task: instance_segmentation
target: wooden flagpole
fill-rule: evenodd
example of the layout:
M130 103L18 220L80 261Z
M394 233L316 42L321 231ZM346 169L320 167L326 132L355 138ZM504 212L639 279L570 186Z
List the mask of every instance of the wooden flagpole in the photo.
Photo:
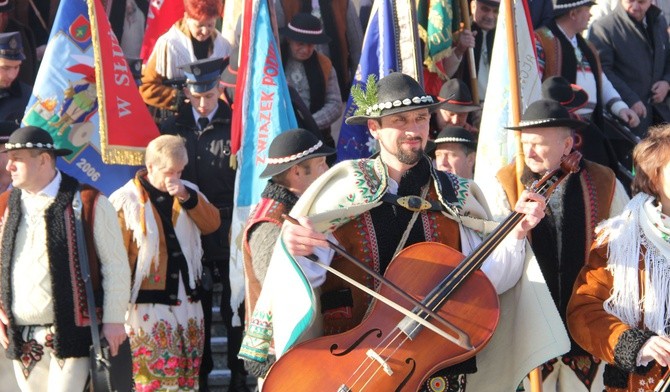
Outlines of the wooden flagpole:
M471 93L474 104L478 105L480 102L478 92L477 73L473 48L469 48L466 52L468 57L467 57L470 76L470 81ZM471 24L469 12L468 0L460 0L460 5L463 24L463 29L471 30Z
M520 83L518 65L518 55L516 41L516 27L514 15L514 0L504 0L506 5L504 14L508 46L508 53L510 72L510 113L512 126L517 126L521 117L521 106ZM515 130L514 132L517 148L516 161L517 187L519 196L524 188L520 180L524 165L524 156L521 144L521 130Z
M520 83L518 64L518 57L516 33L516 25L514 15L514 0L503 0L505 3L505 22L508 46L508 51L510 71L510 108L511 122L513 126L518 126L521 116L521 106ZM521 143L521 130L514 130L515 139L517 147L516 161L517 194L520 195L524 188L520 180L523 171L524 163L524 155ZM531 392L542 392L542 380L540 366L529 372L529 378L531 385Z

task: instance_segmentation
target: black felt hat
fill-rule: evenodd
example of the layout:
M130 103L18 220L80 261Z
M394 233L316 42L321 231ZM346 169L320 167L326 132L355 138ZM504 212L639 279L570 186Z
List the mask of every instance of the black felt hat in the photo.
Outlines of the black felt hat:
M35 149L51 151L57 156L63 156L72 154L72 151L68 149L57 149L51 136L45 129L34 126L26 126L17 129L10 135L9 139L5 144L5 151L25 149Z
M568 12L572 9L577 8L583 6L592 6L596 4L596 2L592 0L553 0L553 17L555 18L561 16Z
M316 17L308 13L298 13L293 18L286 26L279 29L279 33L284 37L293 41L311 44L324 44L329 42L330 38L325 33L320 20Z
M307 130L301 128L297 128L283 132L276 136L271 143L268 152L267 165L264 171L260 174L260 178L271 177L287 170L293 166L303 161L317 157L332 155L337 151L326 145L313 133Z
M444 83L441 88L437 98L444 103L441 109L445 109L452 112L461 113L471 112L480 109L482 106L474 104L470 90L466 84L461 79L453 78Z
M0 0L0 12L6 12L13 11L15 7L15 1L13 0Z
M377 94L374 100L375 103L364 108L360 107L366 114L360 115L356 115L349 117L345 120L346 124L361 125L366 124L368 119L378 119L390 115L425 108L433 111L445 103L436 100L430 95L426 93L416 80L410 76L399 72L394 72L384 77L377 82ZM366 87L369 91L370 86Z
M485 4L491 7L498 8L500 5L500 1L490 0L475 0L481 3Z
M571 118L568 110L555 100L542 99L532 103L525 111L518 126L506 127L506 129L519 130L534 128L546 128L565 127L577 130L585 128L588 123Z
M25 60L25 56L23 52L22 40L19 32L7 32L3 33L0 33L0 58L11 60L20 61Z
M542 84L542 97L545 99L549 99L557 101L563 106L571 112L576 110L582 107L588 103L588 95L584 89L577 85L569 83L563 76L554 76L545 80Z
M238 69L239 57L239 48L233 48L229 59L228 64L224 70L221 76L221 84L225 87L236 87Z
M441 131L433 142L438 145L445 143L460 143L468 145L476 148L477 144L476 140L471 132L462 127L454 126L448 126Z
M198 93L207 92L216 86L219 82L224 66L224 60L221 58L208 58L186 64L180 67L186 76L186 87L188 87L191 92Z

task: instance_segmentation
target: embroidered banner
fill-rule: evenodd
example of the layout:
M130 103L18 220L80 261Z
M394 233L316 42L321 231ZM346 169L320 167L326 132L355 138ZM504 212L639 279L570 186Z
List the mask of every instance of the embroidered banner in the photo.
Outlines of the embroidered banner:
M437 73L443 80L447 77L440 62L451 53L452 37L452 23L453 15L452 0L419 0L417 4L417 14L419 34L424 44L424 58L423 63L430 72Z
M420 57L418 33L416 29L416 18L413 1L375 0L365 35L359 64L352 85L358 85L364 89L368 75L373 74L377 76L377 80L389 73L399 71L410 75L421 82L422 73L420 63ZM365 158L370 156L377 151L376 141L372 138L366 126L348 125L343 122L340 131L337 147L337 160ZM350 95L344 111L344 118L352 116L358 108Z
M276 135L284 131L298 127L292 106L278 48L273 31L267 0L257 0L245 3L239 68L233 113L231 147L233 153L237 153L238 167L235 190L235 206L231 228L232 239L230 260L231 304L233 311L237 310L244 298L243 260L242 249L238 237L242 232L251 209L259 200L268 179L260 179L259 175L265 168L269 145ZM240 320L236 316L234 323L240 322Z
M59 168L83 182L90 183L109 195L134 175L138 165L143 165L144 148L148 142L158 135L158 130L151 118L141 98L120 46L112 31L105 12L99 0L62 0L59 6L46 50L23 121L23 125L35 125L49 131L58 147L71 149L73 153L59 160Z
M508 63L509 59L508 50L510 45L515 46L518 54L518 63L521 99L521 113L541 96L541 81L538 73L532 29L526 2L522 0L515 0L514 5L514 11L516 38L516 42L509 43L505 34L506 28L504 15L507 3L502 0L496 29L497 33L493 48L487 93L487 97L497 97L493 99L487 99L484 103L476 161L475 182L485 189L488 182L493 181L498 170L509 163L515 155L517 149L513 132L507 130L503 127L510 125L511 118L510 113L510 75Z

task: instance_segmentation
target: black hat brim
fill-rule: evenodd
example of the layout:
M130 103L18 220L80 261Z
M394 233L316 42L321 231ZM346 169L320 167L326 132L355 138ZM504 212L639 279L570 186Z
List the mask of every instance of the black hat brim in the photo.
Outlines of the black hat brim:
M259 176L259 178L267 178L272 177L281 173L296 165L301 162L317 157L328 156L333 154L337 151L333 148L324 144L320 148L312 153L298 159L292 161L274 165L267 165L263 172Z
M573 89L574 97L572 101L563 106L570 111L573 111L581 108L588 103L588 94L585 90L581 89Z
M383 109L379 116L374 116L358 115L352 116L345 119L345 123L349 125L366 125L368 120L376 120L390 115L402 113L415 110L427 108L431 113L440 108L446 103L439 101L429 104L417 104L409 105L405 106L393 107L389 109Z
M481 105L460 105L449 103L448 101L444 101L443 105L440 109L448 110L449 111L459 113L467 113L475 111L481 109Z
M568 119L560 118L558 119L550 119L534 121L525 122L521 121L519 125L510 127L505 127L505 129L516 130L521 130L535 128L548 128L565 127L577 130L585 129L588 125L588 123L581 121L573 119Z
M24 150L22 149L33 150L40 150L48 152L52 152L55 156L65 156L69 155L73 153L73 151L65 148L55 149L42 148L32 147L11 148L11 149L4 148L4 143L0 146L3 148L0 152L1 153L5 153L11 151Z
M330 38L323 32L317 35L303 34L297 32L285 26L278 29L280 35L285 38L298 42L310 44L325 44L330 42Z

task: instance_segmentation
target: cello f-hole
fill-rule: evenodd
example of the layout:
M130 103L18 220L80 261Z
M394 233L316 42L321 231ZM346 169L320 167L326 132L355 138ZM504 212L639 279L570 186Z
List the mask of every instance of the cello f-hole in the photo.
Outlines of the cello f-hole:
M410 357L405 360L405 364L411 365L410 371L408 373L398 386L395 391L398 392L402 391L405 386L410 379L414 374L416 367L416 363L414 359Z
M359 337L351 346L347 348L343 351L339 353L334 352L339 348L338 344L334 344L330 346L330 351L332 355L337 356L343 356L348 354L358 346L370 335L376 333L376 338L381 338L383 334L381 329L375 328L366 332Z

